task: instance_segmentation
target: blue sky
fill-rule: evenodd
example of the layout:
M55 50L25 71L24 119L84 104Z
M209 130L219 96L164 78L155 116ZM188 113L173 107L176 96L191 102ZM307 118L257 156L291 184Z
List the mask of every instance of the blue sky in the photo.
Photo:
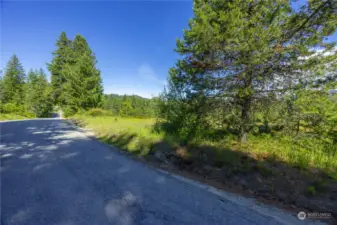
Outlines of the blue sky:
M1 68L5 67L9 58L13 53L17 54L26 71L32 68L44 68L47 73L46 62L50 61L52 57L51 52L55 50L55 43L61 32L65 31L72 40L77 33L84 36L95 53L98 61L97 67L101 70L105 93L136 94L147 97L158 94L162 90L166 80L168 69L173 66L178 56L174 51L176 39L182 37L184 28L188 26L188 19L192 17L192 1L130 1L126 2L118 1L103 1L99 2L89 1L63 1L57 2L35 1L2 1L1 22Z
M55 43L61 32L65 31L72 40L77 33L84 36L95 53L98 61L97 67L101 70L105 93L134 94L149 97L156 95L162 90L166 81L168 69L173 66L178 56L174 51L176 39L182 37L184 28L187 28L188 20L193 16L192 7L192 1L155 1L60 1L7 1L1 0L1 34L1 51L0 68L4 68L10 56L16 52L26 71L32 68L43 68L49 74L46 68L46 63L50 61L52 57L51 52L55 50ZM305 0L301 0L294 5L304 4ZM330 40L337 40L337 33Z

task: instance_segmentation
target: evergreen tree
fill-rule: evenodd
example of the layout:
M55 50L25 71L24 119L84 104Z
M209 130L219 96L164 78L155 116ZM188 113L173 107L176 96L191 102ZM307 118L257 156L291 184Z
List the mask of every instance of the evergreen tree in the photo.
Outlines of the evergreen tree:
M168 98L179 100L181 108L193 114L193 120L200 124L201 118L207 116L207 111L216 107L228 107L224 104L216 105L224 100L240 111L240 133L241 141L245 143L252 124L252 110L256 100L266 97L267 93L286 91L310 80L306 75L310 74L314 76L321 74L329 63L336 59L337 54L331 52L336 43L328 44L323 42L326 36L333 34L337 26L337 2L332 0L312 0L298 11L293 10L289 1L279 0L261 0L255 1L235 0L231 1L217 0L194 0L194 17L189 23L189 29L185 30L183 39L177 41L177 51L182 57L170 71L170 82ZM315 48L320 48L319 52L312 51ZM178 115L188 115L185 112Z
M74 60L73 64L66 64L66 65L63 71L65 79L63 93L65 97L64 101L65 101L66 114L71 114L76 112L79 110L87 110L91 108L95 108L101 106L103 90L101 77L100 76L100 71L96 67L96 59L94 55L84 37L77 35L72 43L71 50L73 54Z
M130 116L134 113L134 109L133 107L131 98L128 98L125 94L123 97L123 100L121 105L120 112L119 112L121 116Z
M5 72L2 81L1 99L0 99L2 103L12 103L17 105L21 105L23 103L24 93L25 75L24 70L17 56L14 54L10 59L5 70Z
M46 78L45 72L41 69L38 71L33 71L31 70L28 75L27 83L26 88L26 97L25 99L26 109L31 112L37 117L48 117L52 111L53 107L52 103L51 88Z
M66 64L74 62L72 60L70 48L71 41L68 39L65 32L62 32L59 38L56 43L57 48L58 49L51 54L53 54L53 58L51 62L52 63L47 64L48 66L48 70L50 71L51 75L51 83L54 103L62 105L64 102L64 100L62 96L63 88L64 83L66 78L64 76L63 70Z

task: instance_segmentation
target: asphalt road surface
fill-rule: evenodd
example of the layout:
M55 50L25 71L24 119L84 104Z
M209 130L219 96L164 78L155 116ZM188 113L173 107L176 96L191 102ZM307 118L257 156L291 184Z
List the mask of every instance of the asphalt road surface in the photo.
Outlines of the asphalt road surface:
M301 221L289 214L283 214L269 207L258 211L222 197L197 186L156 170L129 158L120 153L113 148L90 138L82 131L61 119L41 119L24 121L0 122L1 184L1 224L50 225L96 225L113 224L122 225L145 224L151 225L172 224L189 224L193 225L220 224L246 225L251 224L306 224L310 221Z

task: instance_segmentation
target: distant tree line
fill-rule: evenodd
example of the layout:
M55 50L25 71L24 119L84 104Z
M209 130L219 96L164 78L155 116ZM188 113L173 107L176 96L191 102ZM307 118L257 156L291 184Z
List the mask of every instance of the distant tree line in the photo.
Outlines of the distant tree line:
M156 116L157 103L158 99L154 98L150 99L141 97L136 95L122 95L112 94L104 95L103 102L103 108L108 111L113 115L132 117L147 118Z

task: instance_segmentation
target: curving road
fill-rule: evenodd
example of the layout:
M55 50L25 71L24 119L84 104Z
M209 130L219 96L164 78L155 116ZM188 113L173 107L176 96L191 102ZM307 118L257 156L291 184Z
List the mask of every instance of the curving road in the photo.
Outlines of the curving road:
M290 215L269 207L257 206L250 201L227 194L215 194L199 185L150 168L119 153L113 148L87 137L84 131L75 128L63 120L54 118L22 121L0 122L1 186L1 224L50 225L96 225L113 224L122 225L145 224L151 225L170 224L189 224L193 225L220 224L246 225L251 224L308 224L309 221L301 221Z

